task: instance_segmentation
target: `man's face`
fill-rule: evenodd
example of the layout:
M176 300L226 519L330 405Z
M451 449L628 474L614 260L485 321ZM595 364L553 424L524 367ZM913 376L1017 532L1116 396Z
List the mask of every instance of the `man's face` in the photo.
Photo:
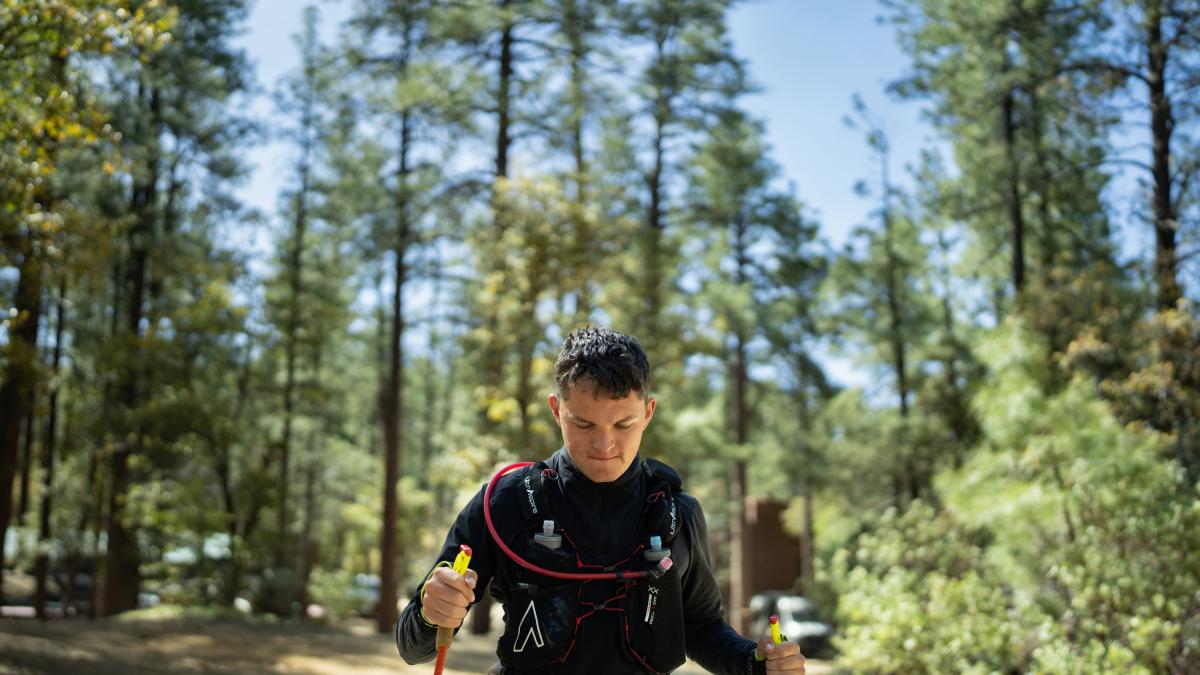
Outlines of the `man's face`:
M565 400L554 394L549 395L549 404L562 433L564 444L575 465L593 482L601 483L614 481L629 468L639 449L643 433L652 418L656 403L653 398L641 398L638 393L632 392L624 398L614 399L602 390L597 397L595 387L575 385L565 392Z

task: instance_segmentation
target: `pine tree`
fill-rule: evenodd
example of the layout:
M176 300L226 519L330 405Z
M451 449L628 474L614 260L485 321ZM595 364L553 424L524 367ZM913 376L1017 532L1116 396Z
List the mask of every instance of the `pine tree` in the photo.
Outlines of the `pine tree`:
M282 364L282 432L275 445L278 449L276 485L276 538L273 565L277 577L292 569L298 573L285 575L297 583L294 596L304 597L308 566L303 556L311 547L312 517L316 505L315 493L305 488L304 529L300 546L294 545L290 526L297 510L289 500L290 485L298 482L291 468L296 456L308 456L305 466L313 466L312 456L326 443L321 419L337 416L327 391L330 384L322 379L322 364L344 336L350 320L348 280L350 261L342 260L344 239L348 236L345 212L327 206L327 195L333 188L328 177L330 144L340 140L331 100L339 95L332 83L337 74L328 51L320 44L317 32L319 14L313 6L305 10L303 33L296 38L301 57L299 70L288 78L278 100L282 111L295 119L284 135L296 149L293 185L282 196L282 212L289 225L280 235L277 250L281 251L273 277L266 282L267 317L277 332ZM289 611L291 601L279 611ZM306 443L297 445L302 433Z
M376 617L379 632L393 631L397 618L397 530L398 496L396 490L402 459L402 417L405 406L405 368L404 337L410 321L404 302L407 285L428 273L418 258L431 242L445 234L449 226L440 220L442 203L456 198L458 186L445 175L444 162L448 162L457 137L469 126L475 86L472 72L438 60L446 40L435 28L443 18L434 2L402 3L374 2L363 4L351 23L357 30L354 44L348 48L350 60L370 86L364 90L388 92L384 97L367 95L362 102L363 128L373 133L384 132L397 140L383 155L377 146L366 163L376 183L374 198L360 209L360 218L369 227L364 240L374 252L385 251L390 283L384 343L386 365L378 399L385 446L385 461L381 542L382 560L380 601Z
M12 511L12 483L16 473L21 423L26 422L37 380L36 353L45 280L53 277L49 252L61 248L66 205L61 201L56 172L63 156L72 148L96 146L112 138L103 109L87 90L88 67L99 67L106 55L129 49L153 51L166 41L167 14L152 7L130 12L130 3L63 2L58 0L41 1L0 6L0 137L0 262L17 267L18 279L9 305L17 314L5 323L9 339L0 361L5 372L0 389L0 542L6 537Z
M909 428L917 365L914 361L914 349L930 334L931 318L926 295L921 291L929 252L907 205L903 203L890 175L890 146L881 121L860 102L856 100L857 119L847 120L862 127L879 170L879 178L872 183L860 183L859 191L877 197L879 205L872 215L878 219L878 227L860 226L854 230L852 243L834 260L827 283L833 299L827 310L839 337L847 337L859 344L866 362L885 368L892 382L900 420L899 435L888 452L899 455L899 466L892 470L893 497L898 503L917 498L927 491L930 472L919 463Z
M1099 198L1108 179L1101 164L1107 149L1106 135L1115 119L1102 100L1108 83L1072 65L1072 60L1095 34L1095 25L1103 20L1094 3L1040 2L947 3L906 0L889 3L904 48L915 59L911 75L892 86L901 96L930 98L933 122L953 142L955 163L961 173L961 200L955 217L971 225L970 249L993 284L1004 284L1017 295L1026 289L1032 268L1040 288L1052 283L1059 265L1078 269L1110 250L1108 224L1100 215ZM996 264L996 251L1008 248L1007 272ZM1007 304L1002 302L995 311L1003 313Z
M688 132L698 127L707 111L721 104L721 86L740 80L739 66L733 57L725 29L726 0L652 0L623 7L625 33L634 44L650 47L649 57L640 70L635 87L635 117L649 122L649 136L636 138L639 146L650 150L639 157L641 177L646 189L641 199L642 214L639 238L640 270L637 285L626 294L628 307L621 307L621 315L629 317L629 330L638 336L645 347L662 364L677 360L670 348L674 343L664 333L675 280L668 270L678 269L678 243L672 232L673 198L677 197Z
M135 514L139 505L130 502L130 491L157 463L171 461L163 452L186 426L157 426L158 418L147 415L157 389L171 386L170 374L187 378L187 364L174 360L173 343L160 333L159 326L172 325L181 309L173 290L191 283L189 262L205 266L213 252L210 241L214 221L239 208L222 188L240 170L231 153L247 128L224 107L228 97L247 86L244 58L228 42L247 9L237 0L214 2L180 2L173 41L156 55L127 65L112 92L114 109L128 126L124 131L124 151L131 161L124 211L129 221L114 294L121 304L113 309L124 325L111 346L119 405L111 430L119 440L110 458L107 535L108 543L99 613L109 615L135 608L140 584L140 555ZM203 195L194 192L184 174L195 169L211 179Z
M802 220L796 201L773 186L780 170L767 156L762 126L734 107L736 88L729 95L730 106L718 113L694 159L690 182L688 219L707 251L700 299L714 314L713 338L729 372L726 393L730 425L729 443L734 449L730 543L731 555L731 623L745 632L749 626L742 614L749 603L748 592L754 584L747 574L744 507L751 492L749 469L752 425L757 428L750 370L753 362L766 360L762 338L773 337L765 343L789 355L794 363L807 362L794 391L801 411L807 411L807 382L822 379L802 344L787 343L787 338L804 339L804 334L788 335L789 327L772 323L773 316L761 309L782 296L799 303L795 310L812 300L796 297L797 286L813 285L811 261L804 258L816 228ZM776 258L767 257L761 251L772 244L779 247ZM786 289L775 286L779 282L790 284ZM781 267L771 270L769 261Z

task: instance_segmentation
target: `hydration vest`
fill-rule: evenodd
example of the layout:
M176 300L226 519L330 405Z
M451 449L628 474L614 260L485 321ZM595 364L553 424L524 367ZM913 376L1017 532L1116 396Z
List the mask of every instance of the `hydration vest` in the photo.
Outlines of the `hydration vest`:
M516 500L526 529L524 537L504 538L517 555L542 568L569 573L590 572L615 572L617 580L584 581L558 579L535 573L502 556L499 564L510 584L504 601L505 631L498 644L498 653L504 666L520 669L538 669L566 662L590 617L600 612L618 612L622 636L588 635L588 639L617 637L625 657L649 673L666 675L686 660L681 581L690 553L679 534L683 521L675 494L682 488L678 473L661 462L646 459L641 465L646 477L646 498L641 513L641 535L626 559L609 566L587 564L573 542L588 533L564 530L554 516L544 483L557 477L556 471L540 461L517 472ZM620 578L622 572L653 570L662 554L646 556L652 536L658 536L675 564L659 577ZM554 532L563 538L557 550L537 542L545 520L556 520ZM586 590L588 584L604 585Z

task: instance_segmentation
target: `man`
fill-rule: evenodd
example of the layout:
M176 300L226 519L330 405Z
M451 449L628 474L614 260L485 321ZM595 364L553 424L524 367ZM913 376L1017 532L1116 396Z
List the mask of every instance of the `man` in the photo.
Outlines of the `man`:
M556 391L547 398L565 445L547 460L495 478L462 510L446 538L439 560L404 611L397 626L397 646L408 664L432 659L437 626L459 628L477 590L488 587L505 609L505 631L498 644L499 671L505 675L562 674L607 675L667 673L683 664L685 654L715 674L804 673L804 659L795 643L773 644L767 636L757 644L738 635L724 620L719 593L708 559L706 523L698 501L682 491L678 475L666 465L639 457L640 442L657 404L649 394L650 368L645 353L635 338L602 328L583 328L567 336L556 364ZM461 576L448 567L463 543L475 551L468 571Z

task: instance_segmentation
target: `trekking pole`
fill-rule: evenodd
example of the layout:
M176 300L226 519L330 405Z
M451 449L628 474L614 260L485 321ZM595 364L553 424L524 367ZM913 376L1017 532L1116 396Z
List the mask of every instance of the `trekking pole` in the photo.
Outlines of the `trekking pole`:
M769 618L769 622L772 642L777 646L788 639L780 633L779 620L777 615L773 614ZM758 653L755 660L762 661L766 660L766 654Z
M453 641L455 629L439 626L437 630L436 644L437 652L434 675L442 675L448 650ZM462 544L453 564L453 571L462 576L467 570L472 554L472 550L470 546Z

